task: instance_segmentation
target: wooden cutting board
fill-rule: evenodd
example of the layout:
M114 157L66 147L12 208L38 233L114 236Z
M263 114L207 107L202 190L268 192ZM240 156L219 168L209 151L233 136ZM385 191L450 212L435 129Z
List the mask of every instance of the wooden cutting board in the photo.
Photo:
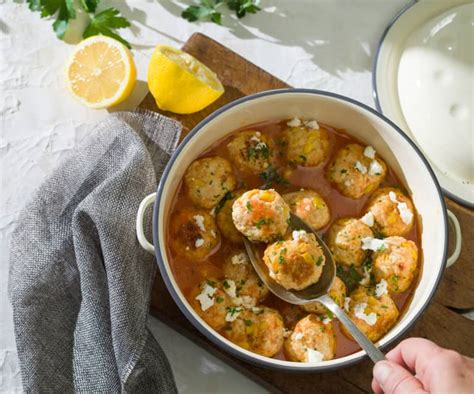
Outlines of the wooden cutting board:
M474 323L455 311L474 308L474 212L446 199L448 207L453 211L460 221L463 235L463 246L461 256L457 263L446 271L435 297L422 317L410 331L407 336L416 336L425 337L433 340L442 346L454 349L472 357L474 356ZM220 350L196 330L182 314L169 294L158 272L154 285L151 304L151 313L205 349L272 391L279 392L324 392L345 393L370 392L372 363L366 360L354 366L334 372L303 374L288 373L260 368L241 361ZM205 117L223 105L240 97L265 90L288 87L288 85L206 36L196 33L186 42L183 49L204 63L216 72L225 87L225 93L220 99L204 110L191 115L178 115L158 110L152 97L149 93L139 107L160 112L181 122L185 128L185 134Z

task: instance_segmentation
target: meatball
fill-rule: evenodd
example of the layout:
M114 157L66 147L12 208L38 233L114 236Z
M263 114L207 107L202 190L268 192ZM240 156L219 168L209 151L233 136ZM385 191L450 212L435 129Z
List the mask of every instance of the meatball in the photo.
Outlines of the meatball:
M315 230L320 229L327 225L330 220L330 211L324 199L316 192L312 190L302 190L299 191L285 194L282 196L289 206L292 213L299 217L303 220Z
M232 217L232 208L234 201L244 193L240 190L231 194L230 198L225 201L222 206L218 211L216 216L217 224L222 235L229 240L234 243L242 243L242 235L237 229L234 224Z
M252 302L261 301L266 297L269 291L262 281L260 280L248 258L247 253L243 250L238 250L238 251L228 256L224 262L222 269L225 277L235 282L236 288L236 297L242 298L244 303Z
M377 156L371 147L366 147L356 144L349 144L342 148L337 152L328 168L327 176L329 181L335 184L340 193L353 199L357 199L377 188L384 178L387 171L387 167L383 160Z
M222 286L222 283L213 279L209 279L202 282L197 286L191 290L190 297L190 302L193 308L204 321L215 330L220 330L225 326L226 322L225 318L228 312L228 309L234 307L231 298L227 295Z
M283 335L284 331L283 320L279 312L273 309L261 306L263 307L256 307L251 310L247 310L242 308L229 308L226 316L227 324L224 328L224 336L234 343L245 349L267 357L272 357L281 349L284 339Z
M187 207L174 213L171 218L170 223L171 227L169 241L172 249L179 255L188 259L192 262L202 260L210 255L220 243L220 239L215 220L207 211L200 209L191 207Z
M325 161L329 153L330 143L328 134L326 130L319 128L302 127L290 127L284 131L282 137L284 152L289 164L294 166L296 165L312 167L316 166Z
M252 241L270 242L283 236L286 232L288 228L290 216L290 211L288 206L281 196L274 189L264 190L254 189L245 193L234 202L232 208L232 216L234 224L239 231Z
M230 155L232 160L241 171L256 172L260 172L269 167L273 160L273 151L271 142L267 136L262 134L260 131L242 131L237 134L227 146Z
M225 159L218 156L208 157L196 160L189 166L184 176L184 183L186 187L189 198L197 205L204 208L212 208L221 200L228 191L232 191L236 186L236 179L232 172L231 164Z
M414 278L417 269L418 253L418 248L414 242L398 236L384 238L384 248L373 253L373 261L372 270L375 280L379 283L382 279L387 282L387 286L390 291L397 293L403 293L409 288Z
M384 236L401 236L407 234L412 228L414 221L414 208L411 200L407 197L399 190L395 188L386 187L376 191L369 201L367 209L368 214L373 217L374 227L375 231L379 232Z
M385 292L376 296L375 292L371 289L360 286L351 293L350 300L348 304L348 315L356 325L372 342L376 342L392 328L398 319L399 313L397 306L390 296ZM350 339L351 336L345 327L341 325L343 331Z
M346 297L346 287L344 283L340 278L336 276L332 285L328 292L329 296L342 308ZM301 308L307 312L316 314L321 315L326 314L328 311L326 307L319 302L315 301L307 304L301 305Z
M292 289L301 290L317 282L321 276L323 267L325 263L325 256L313 233L307 233L302 230L293 231L293 238L289 240L279 241L268 246L265 251L263 259L269 270L269 276L286 289Z
M286 340L284 344L285 355L292 361L307 362L319 362L334 359L336 343L332 322L324 323L315 315L311 314L298 322L290 336Z
M374 237L370 227L359 220L354 218L343 218L336 221L329 230L327 237L328 245L336 261L341 264L348 266L360 266L368 255L368 251L362 249L362 239L368 237Z

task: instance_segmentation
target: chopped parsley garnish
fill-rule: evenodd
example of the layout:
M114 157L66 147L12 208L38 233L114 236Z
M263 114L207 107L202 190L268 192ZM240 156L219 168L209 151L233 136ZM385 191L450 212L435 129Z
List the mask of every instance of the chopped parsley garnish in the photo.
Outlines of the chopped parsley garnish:
M218 303L222 303L224 300L224 298L219 296L216 298L216 302Z
M226 281L228 280L224 280L223 283L223 285L225 289L229 289L230 288L230 284Z
M362 264L364 268L369 272L372 267L372 259L370 256L368 257L364 260Z
M262 218L256 222L255 225L258 230L259 228L260 230L261 226L272 223L273 220L270 218Z
M260 180L261 178L264 183L260 188L261 189L267 189L271 188L274 183L278 184L285 187L290 185L290 183L280 175L277 171L273 166L269 166L265 171L259 174Z
M383 239L384 238L384 234L382 232L378 231L374 231L374 238L381 239Z
M353 290L356 286L357 287L359 283L362 278L362 276L352 264L347 270L343 268L344 267L338 265L337 268L337 274L340 278L345 284L349 292Z
M323 257L321 256L320 255L316 262L316 266L321 266L321 265L323 261Z
M253 208L249 200L246 205L247 210L250 212L251 212Z
M300 157L301 161L306 162L307 160L306 156L302 155L299 155L299 159Z
M231 307L227 307L226 309L231 316L232 316L237 313L240 313L241 312L241 308Z
M347 169L342 169L341 168L340 173L343 174L347 173Z
M247 150L247 159L249 160L253 159L256 155L256 151L254 147L249 147Z
M209 286L214 287L215 287L216 283L215 281L207 280L206 281L206 282Z
M219 213L220 211L228 200L232 200L234 197L231 191L227 191L226 193L218 203L215 208L215 214ZM218 195L217 196L218 198Z
M249 327L252 326L253 322L251 321L253 320L245 319L244 320L245 325Z

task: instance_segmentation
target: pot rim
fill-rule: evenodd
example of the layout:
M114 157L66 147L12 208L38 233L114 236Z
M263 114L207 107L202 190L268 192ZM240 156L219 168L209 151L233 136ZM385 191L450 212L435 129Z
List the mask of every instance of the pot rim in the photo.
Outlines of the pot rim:
M376 116L393 128L414 150L425 165L437 190L442 212L444 233L445 231L442 262L435 283L426 301L419 309L411 321L408 321L398 334L379 347L385 349L403 336L423 314L430 303L437 289L446 265L447 258L448 230L446 207L441 188L429 163L421 151L399 127L386 117L372 108L354 99L330 92L315 89L297 88L285 88L262 91L230 102L209 115L194 127L179 145L171 157L164 170L159 183L153 211L153 242L155 246L155 254L161 275L169 292L181 311L196 329L215 345L241 360L263 367L272 369L299 372L330 371L355 364L367 356L364 352L353 359L344 361L338 364L310 366L302 363L282 364L275 362L270 358L253 356L250 352L241 350L237 345L231 346L218 333L214 334L196 318L182 301L177 289L173 285L169 277L172 273L168 273L161 252L166 250L164 245L159 242L158 226L160 218L159 213L159 208L163 194L163 189L170 171L184 147L200 130L215 118L224 112L245 102L268 96L291 93L298 93L331 97L358 106Z

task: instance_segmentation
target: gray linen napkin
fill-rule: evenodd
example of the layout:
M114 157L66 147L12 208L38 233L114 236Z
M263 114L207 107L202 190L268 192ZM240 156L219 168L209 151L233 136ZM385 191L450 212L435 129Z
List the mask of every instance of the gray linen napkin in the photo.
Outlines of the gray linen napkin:
M151 289L155 272L155 259L140 248L135 237L135 217L140 201L149 193L153 192L164 167L177 144L181 130L180 123L148 111L114 113L97 126L94 131L39 189L33 199L22 212L12 238L9 290L13 309L15 333L23 384L25 392L176 392L172 371L162 350L146 327Z

